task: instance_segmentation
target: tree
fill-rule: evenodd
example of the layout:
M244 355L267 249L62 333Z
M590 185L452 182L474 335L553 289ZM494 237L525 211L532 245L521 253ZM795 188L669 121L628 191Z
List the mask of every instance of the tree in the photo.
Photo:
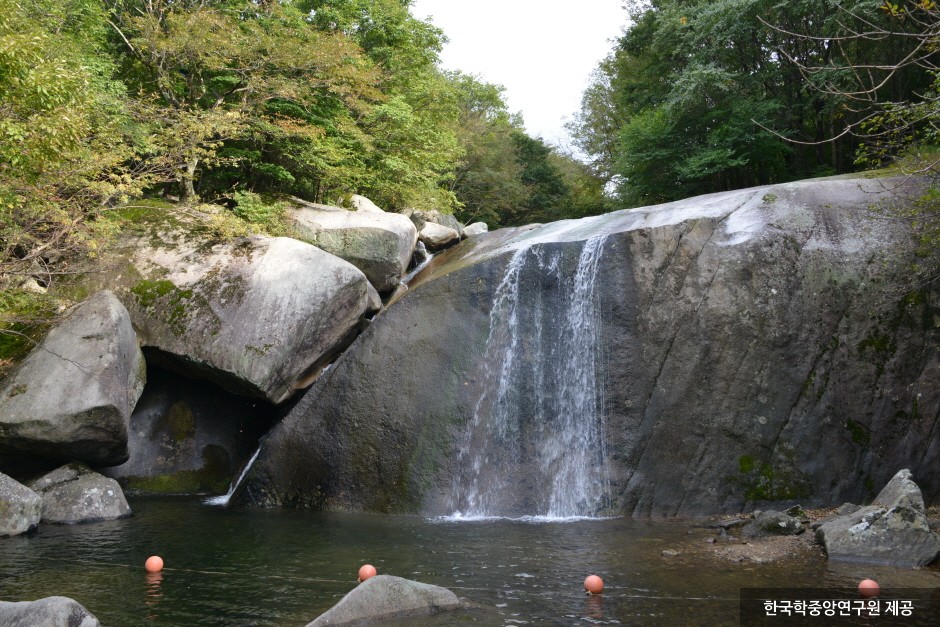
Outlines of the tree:
M839 133L848 126L862 131L876 121L852 100L866 91L849 87L854 80L865 78L887 59L908 59L909 50L886 35L886 28L851 26L848 15L879 13L866 19L876 26L890 18L875 0L792 0L655 0L631 4L631 22L608 59L597 70L595 81L585 95L574 131L580 147L591 155L594 173L616 183L620 199L629 205L657 202L694 194L853 170L861 134ZM910 57L911 64L895 73L894 81L879 87L881 98L892 92L891 102L899 102L930 87L923 69L915 71L928 55ZM844 55L854 57L860 71L856 78Z
M285 165L265 159L272 139L289 144L327 138L321 155L341 160L346 157L331 132L352 136L350 144L360 139L353 122L383 98L376 87L378 75L355 43L341 34L326 33L312 28L293 3L263 3L228 1L116 0L112 6L114 27L126 47L125 81L153 95L162 108L160 152L176 163L183 202L192 202L196 195L194 185L200 165L213 165L223 144L237 139L264 143L253 153L247 149L235 158L259 157L252 165L256 171L270 173ZM326 167L316 174L325 175Z
M781 53L800 71L805 81L815 92L842 103L843 111L827 137L813 143L833 143L847 137L860 141L857 163L868 166L883 164L917 143L937 144L940 130L940 68L937 64L940 40L940 10L934 0L913 0L894 2L884 0L880 2L858 2L837 6L837 19L827 32L794 31L760 18L768 27L790 39L790 45L780 47ZM801 46L821 42L829 48L831 55L822 61L804 58L793 52ZM934 158L918 165L921 171L937 169L938 161Z

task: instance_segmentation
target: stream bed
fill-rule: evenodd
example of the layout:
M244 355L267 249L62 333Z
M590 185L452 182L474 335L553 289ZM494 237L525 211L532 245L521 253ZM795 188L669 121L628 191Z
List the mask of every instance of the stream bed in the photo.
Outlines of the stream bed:
M739 590L743 587L852 587L868 576L887 587L940 588L940 569L905 570L828 562L818 550L803 551L795 558L764 564L717 559L706 543L715 531L694 527L692 521L614 519L559 522L505 519L466 521L414 517L271 510L228 510L207 505L194 498L137 498L130 501L135 515L124 520L77 526L42 525L36 535L0 539L0 600L31 600L52 595L71 596L90 610L107 627L142 625L303 626L333 605L354 586L359 565L373 563L380 572L447 587L475 604L470 610L401 623L411 625L564 625L589 624L736 625L739 617ZM602 576L607 586L601 596L585 597L581 582L591 572ZM142 564L152 553L163 556L166 565L163 573L146 574ZM678 556L663 556L665 549L678 551Z

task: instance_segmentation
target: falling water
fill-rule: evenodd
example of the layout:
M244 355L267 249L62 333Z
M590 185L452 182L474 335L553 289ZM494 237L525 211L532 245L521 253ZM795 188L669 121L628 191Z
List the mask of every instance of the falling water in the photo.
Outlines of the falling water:
M573 275L566 270L561 249L550 253L535 247L518 250L511 259L495 294L489 319L490 327L483 360L482 390L458 457L460 472L455 482L453 504L457 517L481 517L525 514L554 518L594 516L604 508L609 485L606 463L603 384L599 364L600 313L596 288L597 271L606 236L586 240ZM537 289L524 289L537 281Z
M205 499L203 502L206 504L220 506L227 506L231 498L248 473L258 456L261 450L260 444L237 478L230 485L226 494Z

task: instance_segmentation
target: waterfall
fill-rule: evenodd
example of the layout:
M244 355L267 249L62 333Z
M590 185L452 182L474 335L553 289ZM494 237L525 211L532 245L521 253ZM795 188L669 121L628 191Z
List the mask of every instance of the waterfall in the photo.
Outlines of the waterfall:
M596 290L597 271L606 235L586 240L573 273L561 250L550 253L538 246L518 250L509 261L493 299L481 375L481 393L458 453L458 470L453 491L453 507L459 517L482 517L526 514L554 518L594 516L604 508L609 491L604 422L604 394L599 346L600 320L599 295Z
M208 498L203 501L206 504L218 506L227 506L231 498L248 473L258 456L261 450L260 442L258 447L241 472L236 479L232 481L226 494Z

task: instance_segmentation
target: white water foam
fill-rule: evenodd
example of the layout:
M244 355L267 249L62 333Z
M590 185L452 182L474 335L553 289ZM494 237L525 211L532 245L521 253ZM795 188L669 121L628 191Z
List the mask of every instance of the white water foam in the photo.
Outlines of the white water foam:
M602 373L598 368L601 320L596 278L606 236L597 236L584 242L573 277L567 270L561 249L548 254L542 247L525 248L515 251L495 292L489 318L490 326L483 359L482 390L458 456L459 475L454 484L452 521L501 519L522 507L533 513L512 520L567 521L593 518L604 506L609 492ZM540 287L522 294L522 279L544 283L548 292ZM519 486L519 476L526 477L531 485ZM552 315L561 308L560 320Z
M208 498L203 501L204 504L223 507L227 506L231 498L248 473L261 451L260 443L258 447L235 481L232 482L226 494Z

